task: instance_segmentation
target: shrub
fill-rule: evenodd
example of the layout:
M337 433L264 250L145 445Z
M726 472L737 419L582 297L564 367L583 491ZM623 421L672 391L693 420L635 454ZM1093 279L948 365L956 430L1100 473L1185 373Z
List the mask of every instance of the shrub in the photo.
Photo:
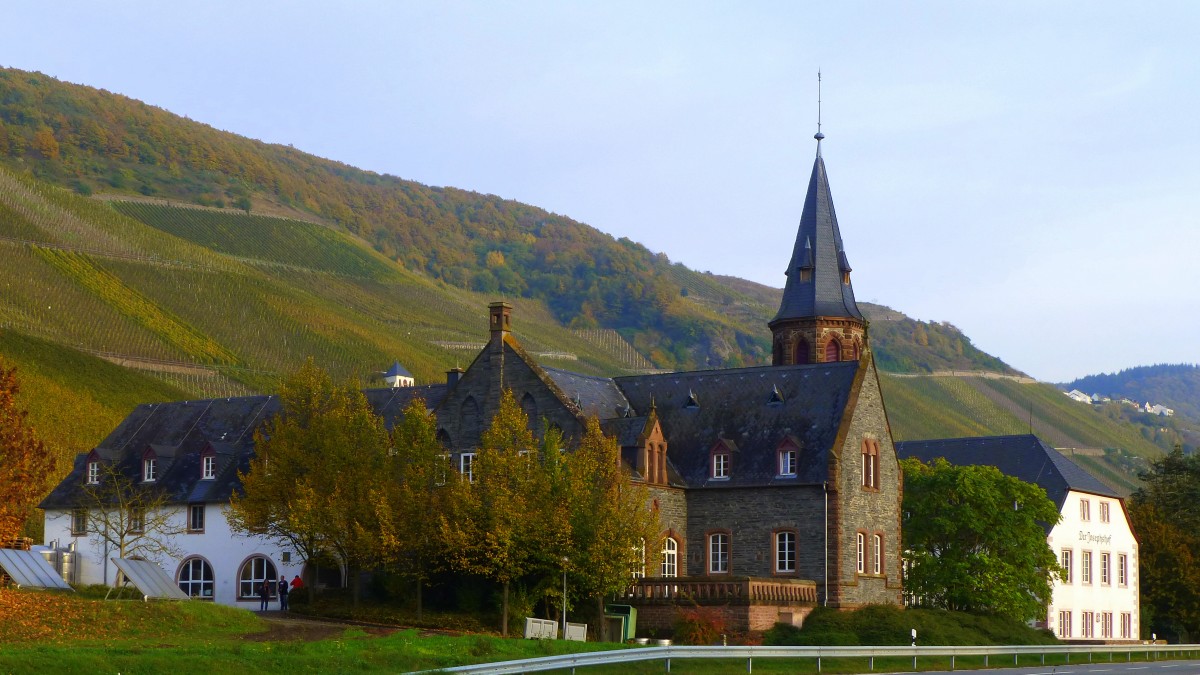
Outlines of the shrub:
M727 633L725 618L717 607L695 607L693 608L679 608L675 626L675 641L680 644L691 645L711 645L720 643L723 635Z

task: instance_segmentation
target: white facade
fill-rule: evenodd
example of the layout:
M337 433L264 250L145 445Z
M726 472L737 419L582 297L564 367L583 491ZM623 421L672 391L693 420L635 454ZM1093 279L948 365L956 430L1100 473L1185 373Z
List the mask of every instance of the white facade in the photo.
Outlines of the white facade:
M1115 642L1139 640L1140 630L1138 570L1138 544L1131 529L1122 501L1117 498L1069 490L1062 506L1062 521L1049 533L1048 542L1069 574L1055 582L1047 616L1047 627L1062 640Z
M223 512L223 506L214 504L181 505L174 516L181 525L187 525L189 517L203 529L189 529L186 534L175 535L171 540L181 553L180 557L165 557L155 562L187 592L197 599L212 600L220 604L258 610L260 605L256 582L267 576L278 579L280 575L289 580L302 573L304 561L294 552L280 547L263 537L238 535L230 529ZM72 514L70 510L47 509L45 513L45 541L63 549L73 542L77 547L75 583L113 585L118 570L108 559L117 556L112 550L106 556L102 544L89 534L72 534ZM196 522L197 514L190 511L194 507L204 510L202 522ZM273 600L269 608L277 610L278 604Z

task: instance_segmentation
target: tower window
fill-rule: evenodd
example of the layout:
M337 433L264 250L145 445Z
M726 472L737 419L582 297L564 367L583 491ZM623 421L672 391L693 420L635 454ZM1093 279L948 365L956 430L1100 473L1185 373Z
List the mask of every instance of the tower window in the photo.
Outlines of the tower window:
M839 342L835 339L830 339L825 348L825 362L835 362L840 360L841 352L841 347Z
M809 364L811 361L809 343L803 339L798 339L795 345L795 349L793 363L798 365Z

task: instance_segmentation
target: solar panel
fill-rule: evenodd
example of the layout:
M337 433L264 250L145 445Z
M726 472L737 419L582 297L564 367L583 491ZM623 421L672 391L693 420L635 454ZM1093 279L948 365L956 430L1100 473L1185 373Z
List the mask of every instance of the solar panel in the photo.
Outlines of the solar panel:
M145 599L153 598L186 600L191 599L179 587L158 565L150 561L129 559L112 558L112 561L130 582L142 593Z
M73 590L51 566L39 552L10 549L0 549L0 566L18 587L51 588Z

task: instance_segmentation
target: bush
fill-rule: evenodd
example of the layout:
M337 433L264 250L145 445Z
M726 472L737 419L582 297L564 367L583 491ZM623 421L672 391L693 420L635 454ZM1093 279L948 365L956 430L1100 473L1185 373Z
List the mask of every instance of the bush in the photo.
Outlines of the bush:
M903 609L895 606L871 605L852 611L841 611L822 607L814 610L806 619L802 628L778 623L764 634L764 644L779 646L789 645L804 646L904 645L911 643L911 630L917 629L917 645L994 645L1053 644L1058 642L1048 631L1030 628L1020 621L1005 617L928 609Z
M679 608L675 626L675 642L686 645L712 645L721 643L723 635L728 633L724 617L718 608L712 607L695 607L693 608Z

